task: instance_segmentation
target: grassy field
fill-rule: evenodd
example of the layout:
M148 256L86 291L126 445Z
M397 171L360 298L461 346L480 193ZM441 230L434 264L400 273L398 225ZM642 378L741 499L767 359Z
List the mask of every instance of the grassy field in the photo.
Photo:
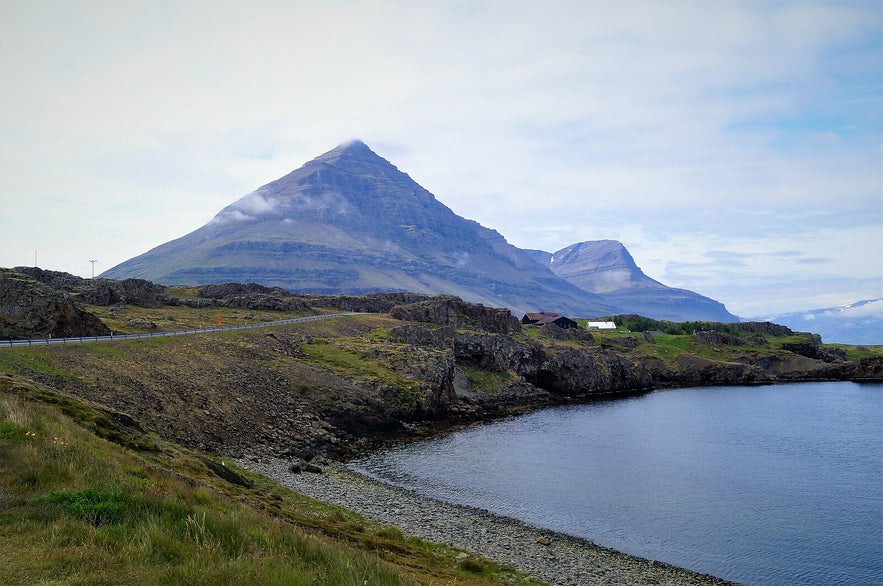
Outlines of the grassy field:
M350 511L309 499L266 479L237 469L229 462L213 459L214 466L230 471L235 482L222 479L206 465L206 456L154 438L119 434L125 445L103 439L90 430L105 417L82 400L60 396L6 374L0 374L0 527L0 584L339 584L344 585L465 584L534 583L515 573L475 556L457 559L458 550L403 537L397 529L373 523Z

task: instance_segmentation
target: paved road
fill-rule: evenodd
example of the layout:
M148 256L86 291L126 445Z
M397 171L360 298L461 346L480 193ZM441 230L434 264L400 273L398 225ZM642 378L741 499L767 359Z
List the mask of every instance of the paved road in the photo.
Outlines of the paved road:
M20 340L0 340L0 348L40 345L65 344L89 342L173 336L232 330L238 330L305 322L356 315L362 315L358 312L329 314L298 318L233 326L225 326L195 329L153 332L138 334L122 334L107 336L90 336L63 338L44 338Z

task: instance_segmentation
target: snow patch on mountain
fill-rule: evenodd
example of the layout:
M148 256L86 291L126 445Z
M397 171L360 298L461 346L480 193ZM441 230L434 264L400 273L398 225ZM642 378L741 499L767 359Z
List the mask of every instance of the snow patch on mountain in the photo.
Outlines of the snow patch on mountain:
M755 319L762 321L771 321L799 331L807 331L820 334L824 342L831 343L874 345L883 345L883 299L871 299L830 308L825 308L781 314L769 315Z

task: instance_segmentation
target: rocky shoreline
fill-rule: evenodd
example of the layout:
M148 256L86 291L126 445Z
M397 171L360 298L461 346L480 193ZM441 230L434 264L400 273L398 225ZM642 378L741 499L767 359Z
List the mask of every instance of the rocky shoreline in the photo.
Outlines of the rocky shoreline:
M449 504L380 482L350 470L340 463L324 466L322 473L291 472L291 461L277 458L241 459L240 465L310 497L354 510L373 520L398 527L404 534L460 548L529 573L532 577L557 585L618 584L719 585L731 582L662 563L632 556L573 537L528 526L514 519L497 516L482 510Z

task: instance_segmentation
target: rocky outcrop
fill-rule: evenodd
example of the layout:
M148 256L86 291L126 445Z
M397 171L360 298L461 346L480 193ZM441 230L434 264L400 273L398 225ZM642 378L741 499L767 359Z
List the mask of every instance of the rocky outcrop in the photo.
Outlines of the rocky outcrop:
M86 279L65 272L46 270L35 267L29 267L19 266L12 269L14 271L26 275L36 281L44 284L55 290L63 290L67 292L72 292L83 286L86 281Z
M883 381L883 358L877 357L875 358L863 358L848 363L843 366L844 379L860 382L865 381Z
M291 293L279 287L268 287L258 284L225 283L205 285L198 288L199 297L185 299L184 304L193 307L202 307L221 306L257 310L298 311L312 311L313 307L334 308L350 312L375 313L387 313L397 305L414 303L428 298L424 295L401 292L377 293L358 296L350 295L311 295Z
M725 332L717 332L713 330L709 331L701 330L692 335L701 344L710 344L713 346L769 346L767 339L760 335L750 336L743 336L735 334L729 334Z
M184 304L193 307L221 306L241 309L286 311L313 311L303 297L293 295L279 287L267 287L253 283L246 284L232 283L220 284L206 285L198 288L200 297L196 299L189 298L185 300Z
M633 392L652 389L654 383L651 373L643 363L633 361L623 356L604 352L594 352L578 348L570 348L557 352L542 352L537 362L525 366L525 378L537 386L556 394L571 397L584 397L616 393Z
M833 362L846 360L846 354L844 350L839 348L830 348L832 349L823 348L814 340L811 341L798 343L789 343L783 344L782 348L798 355L826 362Z
M132 305L149 308L157 308L166 305L176 305L178 300L165 294L165 287L143 279L126 279L119 281L104 279L96 279L87 282L76 290L79 298L85 303L93 305L108 306L122 303Z
M785 326L766 321L767 322L741 322L729 324L733 329L740 331L763 333L773 336L780 337L795 335L795 332Z
M737 346L745 343L743 339L739 336L715 331L698 331L693 335L696 341L703 344L709 344L717 346L724 345Z
M476 329L492 333L505 334L517 333L521 331L521 323L508 309L486 307L480 304L470 304L457 297L449 296L435 296L405 305L396 305L390 312L391 317L405 321L438 324L455 328L465 328Z
M563 341L570 340L577 340L586 344L594 344L594 336L587 330L580 328L563 328L554 323L548 323L543 325L539 329L540 333L545 337L555 340Z
M651 371L639 362L595 348L551 348L535 342L519 342L506 335L456 330L447 326L435 329L416 325L394 327L390 331L396 340L419 347L426 346L449 350L453 355L457 365L497 372L510 372L539 389L561 397L578 397L649 389L652 385Z
M449 326L434 328L418 325L405 325L391 328L390 333L396 341L416 347L430 347L450 351L458 363L465 365L492 371L518 371L519 365L531 362L540 348L537 344L530 345L518 342L508 336L482 332L461 331Z
M764 382L771 382L776 379L768 370L759 365L748 362L725 362L708 359L693 355L683 355L677 359L675 370L657 372L657 379L659 386L668 386L744 384L756 384Z
M146 280L133 278L121 280L103 279L86 279L64 272L46 270L35 267L15 267L14 271L26 275L56 291L61 291L74 296L82 303L91 305L108 306L122 303L151 308L177 304L177 299L165 295L165 287Z
M9 269L0 269L0 339L21 339L55 337L68 337L106 335L110 334L110 330L95 316L78 305L70 294L38 281L25 274Z

